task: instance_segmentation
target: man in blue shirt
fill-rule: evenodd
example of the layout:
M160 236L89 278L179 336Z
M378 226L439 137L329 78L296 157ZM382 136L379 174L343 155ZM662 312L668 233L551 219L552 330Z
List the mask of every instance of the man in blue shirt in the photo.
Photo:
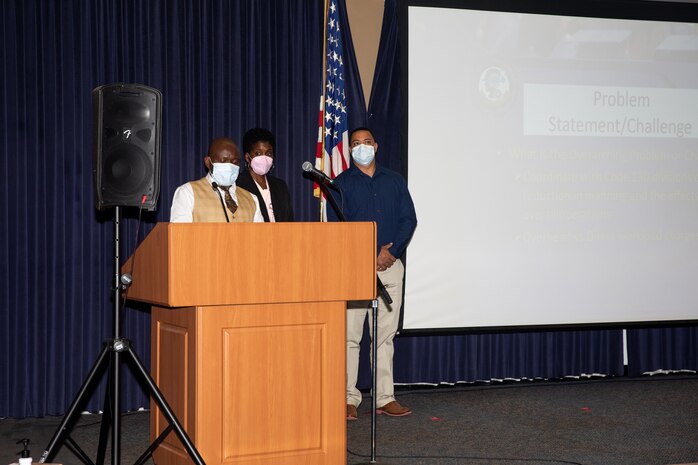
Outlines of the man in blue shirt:
M393 301L389 306L382 298L378 298L378 326L377 337L371 339L377 342L377 389L376 396L377 413L392 416L402 416L410 414L411 410L397 402L394 395L393 374L393 340L398 328L403 290L404 267L400 258L409 243L417 223L415 209L404 178L399 174L376 164L375 157L378 146L370 129L363 127L353 130L349 138L353 162L352 166L335 178L335 184L343 193L343 204L339 204L347 221L375 221L377 225L377 273ZM364 322L371 309L371 302L358 301L348 303L347 316L347 420L356 420L358 416L357 408L363 398L356 386L358 371L360 346ZM328 219L335 222L338 218L337 213L329 207ZM372 318L368 318L370 329L373 336Z

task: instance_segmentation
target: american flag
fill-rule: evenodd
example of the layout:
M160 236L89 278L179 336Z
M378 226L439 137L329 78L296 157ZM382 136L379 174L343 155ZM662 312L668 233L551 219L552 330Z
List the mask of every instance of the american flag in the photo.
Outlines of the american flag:
M339 21L339 5L337 0L330 0L325 9L326 25L325 36L324 87L320 97L320 111L318 125L318 142L315 166L333 179L349 167L349 151L347 117L344 80L345 80L342 42ZM321 197L321 220L325 219L325 205L324 198L320 196L320 190L316 186L315 197Z

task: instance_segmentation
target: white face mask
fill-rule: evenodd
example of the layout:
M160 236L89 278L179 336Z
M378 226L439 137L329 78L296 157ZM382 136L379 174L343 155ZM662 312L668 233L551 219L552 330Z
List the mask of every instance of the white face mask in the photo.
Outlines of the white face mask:
M371 164L375 157L375 151L373 145L368 145L362 144L352 148L352 152L351 152L353 160L358 164L362 166L367 166Z
M250 164L253 171L258 175L262 176L267 174L271 168L273 164L273 158L269 156L265 155L259 155L251 159Z
M216 183L220 186L232 186L235 182L238 176L239 170L239 166L235 165L232 163L212 163L211 175Z

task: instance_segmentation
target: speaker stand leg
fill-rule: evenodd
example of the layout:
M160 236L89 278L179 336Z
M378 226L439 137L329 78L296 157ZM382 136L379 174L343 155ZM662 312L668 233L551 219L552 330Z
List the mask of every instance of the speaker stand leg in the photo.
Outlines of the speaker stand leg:
M104 369L104 364L108 362L107 356L109 348L105 347L102 351L88 374L74 399L42 455L39 463L44 463L48 457L52 457L55 452L56 446L67 431L67 426L73 423L79 413L78 409L87 399L88 390L92 385L98 373Z
M121 209L117 205L114 215L114 249L115 257L113 283L113 310L114 336L106 344L82 385L78 393L41 457L39 463L45 463L56 453L56 447L79 412L79 408L87 398L88 391L98 374L109 364L108 383L104 414L101 425L97 465L103 465L106 452L106 438L108 429L111 428L112 449L111 465L120 465L121 432L120 381L121 352L125 352L137 370L136 374L148 384L150 396L154 398L170 426L167 431L173 429L196 465L205 465L204 461L176 417L160 391L131 346L131 342L120 337L121 284L120 279L120 231ZM67 437L68 443L80 452L75 454L87 465L94 465L71 438ZM152 454L152 449L162 442L166 434L163 434L151 445L143 456Z

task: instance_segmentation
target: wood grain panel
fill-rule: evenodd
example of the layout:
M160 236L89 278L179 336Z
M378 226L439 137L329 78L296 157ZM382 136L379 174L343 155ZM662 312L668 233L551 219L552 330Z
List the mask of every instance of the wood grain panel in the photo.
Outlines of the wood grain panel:
M168 306L170 299L170 276L167 271L169 268L170 252L169 248L171 244L168 227L158 224L143 240L134 253L121 267L121 273L131 273L134 280L128 291L129 298L158 305Z
M201 325L200 350L205 356L200 358L200 385L205 391L198 396L199 431L197 446L206 451L207 464L264 465L316 465L345 463L346 426L344 417L345 401L345 302L323 303L227 306L198 308Z
M238 420L224 423L223 430L223 460L228 461L239 458L248 458L285 453L321 452L326 448L322 417L322 393L326 388L323 378L324 359L323 352L327 332L324 324L308 324L304 325L284 325L260 327L229 328L223 329L223 413L225 417ZM294 365L288 363L289 356L297 361ZM244 379L239 373L246 373Z
M374 298L376 291L376 232L375 223L245 223L226 224L206 223L181 224L159 223L122 268L123 272L130 271L133 263L133 283L129 291L129 298L170 307L180 307L217 305L360 300ZM215 270L233 269L244 265L245 273L235 273L235 279L226 280L223 286Z
M196 398L196 348L194 344L196 337L196 313L194 308L173 310L153 307L151 370L152 375L161 392L180 423L192 439L196 436L195 418ZM154 454L156 463L170 463L174 465L182 465L192 463L175 433L170 433ZM153 400L151 400L151 442L170 425Z

